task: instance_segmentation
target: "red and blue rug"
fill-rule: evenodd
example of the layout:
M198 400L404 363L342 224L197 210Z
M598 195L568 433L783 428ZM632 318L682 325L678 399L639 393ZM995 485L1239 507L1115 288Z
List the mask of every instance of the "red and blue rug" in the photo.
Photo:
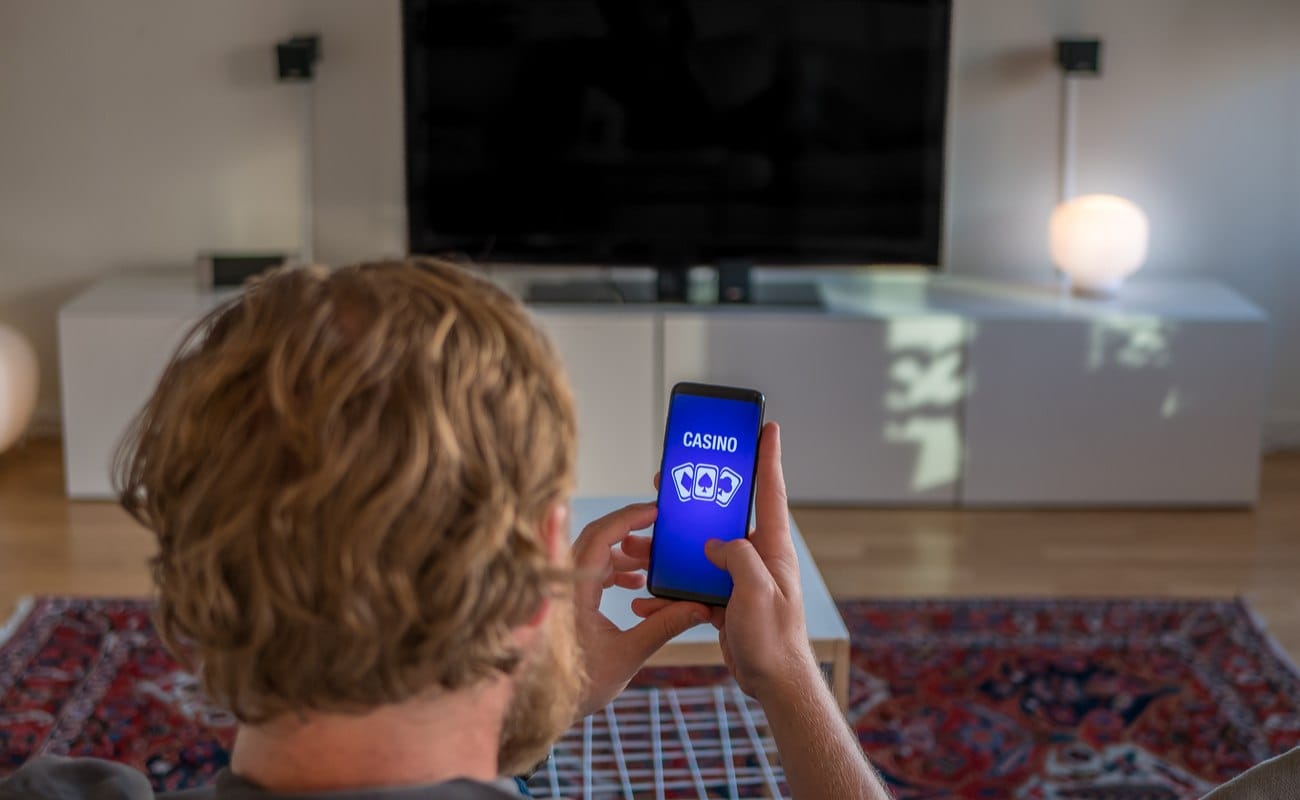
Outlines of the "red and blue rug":
M1105 600L938 600L934 601L854 601L840 604L853 639L852 723L867 751L900 800L943 798L1090 798L1193 798L1265 758L1300 745L1300 677L1264 634L1244 605L1231 601ZM148 601L42 597L26 607L10 626L0 647L0 776L37 754L94 756L127 762L143 770L160 790L201 785L226 763L234 720L211 704L163 650L152 626ZM642 687L705 684L722 678L716 669L647 670L637 682ZM753 796L770 795L770 783L753 785ZM724 796L735 791L721 784L707 794Z

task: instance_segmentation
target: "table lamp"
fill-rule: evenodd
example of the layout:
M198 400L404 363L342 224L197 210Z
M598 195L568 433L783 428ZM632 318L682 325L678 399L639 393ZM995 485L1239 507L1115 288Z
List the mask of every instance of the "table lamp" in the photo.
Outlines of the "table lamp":
M1137 270L1146 259L1149 237L1149 224L1145 213L1135 204L1124 198L1107 194L1074 195L1075 149L1078 85L1080 81L1100 78L1102 42L1097 38L1074 38L1057 40L1057 63L1061 70L1060 149L1059 202L1050 218L1050 257L1078 295L1113 296L1124 279Z
M1124 280L1138 269L1146 259L1149 239L1149 224L1147 216L1136 204L1119 196L1103 194L1090 194L1071 199L1057 206L1050 219L1050 251L1053 262L1070 278L1072 288L1078 293L1101 296L1113 295Z

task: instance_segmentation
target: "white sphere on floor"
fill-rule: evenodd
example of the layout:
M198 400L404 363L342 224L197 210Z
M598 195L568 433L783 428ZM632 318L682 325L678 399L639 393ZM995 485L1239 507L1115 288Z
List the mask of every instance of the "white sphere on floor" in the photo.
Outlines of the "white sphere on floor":
M0 452L4 452L24 434L30 423L37 399L38 377L38 365L35 353L30 344L14 329L0 324Z

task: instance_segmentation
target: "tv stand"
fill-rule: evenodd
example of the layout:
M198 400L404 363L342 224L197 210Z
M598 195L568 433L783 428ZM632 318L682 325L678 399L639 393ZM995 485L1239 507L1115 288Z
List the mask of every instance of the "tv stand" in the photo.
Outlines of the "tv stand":
M766 306L810 308L820 308L825 305L821 290L815 281L785 281L783 282L771 282L754 284L751 289L751 304Z
M530 282L527 286L524 297L525 301L531 304L646 304L656 302L655 286L643 281L587 279L573 279L559 282L549 281Z
M580 427L576 487L584 496L648 493L647 477L658 467L668 389L682 379L759 388L766 393L769 417L782 423L790 498L802 503L962 506L1227 506L1252 504L1258 485L1260 422L1269 369L1267 319L1258 309L1225 287L1197 280L1132 282L1117 297L1102 301L1073 298L1056 290L921 273L756 270L756 288L786 295L780 282L817 281L826 302L820 311L758 304L609 303L611 284L654 298L655 276L647 269L606 273L601 304L531 304L530 311L555 343L573 387ZM61 308L58 321L67 491L72 498L112 498L109 469L113 449L188 329L239 290L200 292L190 268L105 278ZM492 273L492 279L514 294L543 277L536 266ZM553 282L579 277L598 287L591 270L549 274ZM699 270L690 287L716 290Z
M759 306L793 308L822 308L826 304L816 279L755 279L748 267L744 268L744 283L738 285L735 274L728 275L724 266L718 282L694 276L687 269L663 268L656 270L653 278L568 277L531 280L524 283L522 293L526 302L539 305L596 304L669 304ZM740 292L728 290L743 286Z
M1260 417L1268 373L1266 320L1259 310L1223 286L1196 280L1132 282L1116 298L1093 300L1065 296L1053 286L1027 286L916 272L792 269L754 269L754 303L530 306L537 320L556 342L572 381L580 420L578 484L583 495L638 492L658 464L668 390L682 380L760 388L766 395L769 417L781 422L790 498L801 503L955 506L1237 506L1253 504L1258 486ZM769 305L766 301L792 294L791 281L816 281L825 304L814 310ZM492 276L507 286L540 279L532 267ZM646 270L612 274L639 278L653 290L655 275ZM718 296L720 287L695 279L700 284Z
M824 304L821 293L816 280L757 280L753 263L744 261L722 261L718 266L717 303L725 305L751 305L789 307L821 308Z

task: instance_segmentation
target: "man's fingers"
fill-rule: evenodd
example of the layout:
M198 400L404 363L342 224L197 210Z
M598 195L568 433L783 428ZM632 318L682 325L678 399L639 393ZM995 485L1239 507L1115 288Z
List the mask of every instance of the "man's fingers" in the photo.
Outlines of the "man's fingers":
M648 616L641 622L623 633L622 640L627 646L627 650L636 658L638 663L642 663L672 639L689 629L708 620L710 616L709 608L699 603L682 601L674 601Z
M627 536L622 540L621 547L622 552L631 558L640 559L648 559L651 551L651 538L647 536Z
M632 556L619 549L615 548L611 552L612 563L613 569L617 572L628 572L648 569L648 558Z
M613 584L622 588L635 590L644 587L646 583L647 577L643 572L619 572L614 575L613 580Z
M792 580L798 581L798 564L789 528L788 500L781 461L780 427L774 421L764 424L760 440L756 484L756 528L749 538L755 549L772 568L783 586Z
M666 607L678 601L671 600L666 598L652 597L641 597L632 599L631 610L638 616L643 617L648 617Z
M781 461L780 427L774 422L767 422L761 431L756 478L756 499L755 504L757 525L760 530L788 529L788 502Z
M575 566L579 568L597 569L605 567L609 559L609 549L626 537L629 532L643 529L653 524L657 515L657 507L654 502L627 505L587 525L574 545Z
M632 600L631 609L635 615L643 618L648 617L662 609L679 601L656 597L640 597ZM716 629L722 630L725 624L726 607L706 607L709 612L708 622Z
M710 622L714 628L721 632L725 629L726 607L713 607L710 609L711 613Z
M707 557L715 566L728 572L737 588L758 587L771 582L773 578L767 567L751 542L747 539L738 539L725 542L713 539L706 542L705 551Z
M587 525L573 545L572 549L575 568L579 576L575 592L575 601L579 607L596 608L599 604L602 590L613 585L614 556L612 548L624 539L633 530L639 530L652 524L657 514L657 506L653 503L639 503L629 505L610 513Z
M657 471L654 475L652 481L654 487L657 492L660 488L661 472Z

